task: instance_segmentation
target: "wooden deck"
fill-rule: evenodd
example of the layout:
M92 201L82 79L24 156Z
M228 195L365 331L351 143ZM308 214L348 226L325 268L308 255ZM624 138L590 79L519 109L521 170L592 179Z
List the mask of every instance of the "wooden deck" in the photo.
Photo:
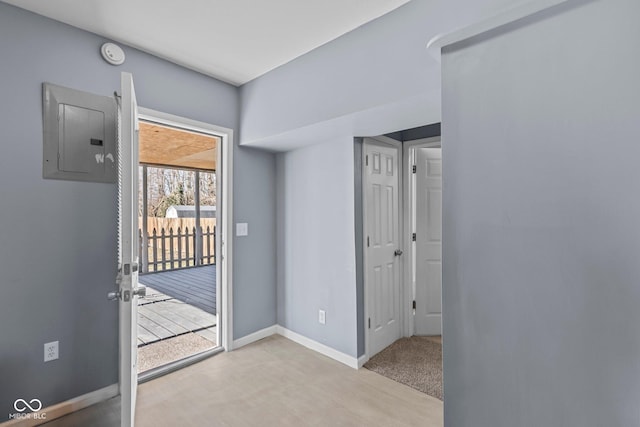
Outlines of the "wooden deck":
M142 346L189 333L194 333L212 342L212 347L217 343L216 333L217 317L215 313L215 266L202 267L149 274L140 276L139 282L147 287L147 296L138 299L138 346Z
M164 272L146 274L139 276L139 282L171 297L215 315L216 313L216 269L215 265L206 265L208 266L195 267L177 270L171 270Z
M217 316L206 312L148 287L146 296L138 299L138 346L142 346L177 336L189 333L194 333L211 341L215 346L216 340L216 334Z

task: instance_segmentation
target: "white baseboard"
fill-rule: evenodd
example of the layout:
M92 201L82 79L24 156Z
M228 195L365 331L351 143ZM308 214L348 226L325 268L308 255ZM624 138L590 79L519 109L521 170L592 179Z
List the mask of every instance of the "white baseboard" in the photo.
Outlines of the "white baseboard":
M357 359L358 369L362 368L365 363L369 361L369 357L367 355L363 355Z
M271 326L255 332L233 341L232 349L235 350L259 340L275 334L277 333L276 328L276 324Z
M103 388L77 397L70 400L53 405L42 409L33 414L27 414L34 416L37 414L39 418L35 418L13 419L1 424L4 427L13 427L17 426L22 427L29 427L36 426L41 424L61 417L80 410L92 405L112 398L118 395L119 391L118 383Z
M319 353L331 358L352 368L357 369L361 368L369 359L366 355L359 358L355 358L309 338L299 334L279 325L273 325L233 341L233 349L235 350L259 340L275 334L280 335Z
M277 327L277 333L295 342L344 364L354 369L358 369L359 360L356 358L343 353L316 341L294 332L279 325Z

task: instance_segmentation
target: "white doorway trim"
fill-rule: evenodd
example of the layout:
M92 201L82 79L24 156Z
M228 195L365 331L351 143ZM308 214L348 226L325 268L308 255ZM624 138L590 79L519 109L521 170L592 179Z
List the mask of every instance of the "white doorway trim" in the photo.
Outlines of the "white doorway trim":
M404 259L404 277L406 278L403 289L405 297L403 307L408 307L404 311L404 315L403 332L405 337L411 337L415 332L414 311L412 307L416 294L415 289L415 274L416 266L415 255L416 257L415 245L412 239L412 233L416 230L415 209L415 181L413 171L413 166L415 162L414 148L441 147L441 136L437 136L417 140L407 141L402 144L403 152L403 202L404 212L403 221L405 225L404 244L406 257Z
M218 203L220 212L217 222L221 224L221 236L216 242L216 251L220 256L216 261L216 271L218 279L216 283L216 294L221 296L217 299L217 303L219 341L219 345L227 351L232 351L233 335L233 315L232 311L233 303L232 269L233 220L233 129L226 128L166 113L144 108L139 108L139 119L189 131L194 131L219 137L221 141L217 148L218 163L216 172L217 192L221 197Z
M393 146L398 150L399 188L403 187L403 176L402 143L386 136L377 136L363 139L361 156L362 172L362 210L363 238L361 243L363 254L363 271L364 325L365 354L360 359L365 360L362 364L372 357L370 346L370 332L368 321L371 311L369 304L369 299L371 291L369 290L370 284L367 278L368 259L367 236L368 225L367 216L367 184L368 180L365 156L366 152L365 148L368 140L384 146ZM404 320L406 309L404 302L406 298L404 288L404 255L399 258L399 282L400 308L399 317ZM400 249L404 250L404 240L402 237L404 233L404 216L402 199L403 192L399 190L398 199L399 243ZM401 323L400 328L400 336L402 336L403 326Z

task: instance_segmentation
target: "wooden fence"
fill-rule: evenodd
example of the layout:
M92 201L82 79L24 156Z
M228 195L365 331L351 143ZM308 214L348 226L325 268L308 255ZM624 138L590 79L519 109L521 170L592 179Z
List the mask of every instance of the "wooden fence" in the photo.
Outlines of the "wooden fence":
M139 244L141 263L141 273L156 272L202 265L215 264L216 230L215 219L201 219L201 222L209 225L198 227L189 223L195 221L190 218L167 219L163 218L149 218L149 228L145 234L141 226L139 230ZM147 256L144 256L145 248Z

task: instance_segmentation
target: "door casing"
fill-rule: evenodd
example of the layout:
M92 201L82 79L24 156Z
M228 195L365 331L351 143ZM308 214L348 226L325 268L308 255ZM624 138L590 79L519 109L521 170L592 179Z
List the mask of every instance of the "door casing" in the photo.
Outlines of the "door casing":
M400 295L401 301L400 314L402 319L401 332L402 337L412 336L415 331L415 323L412 306L415 295L415 285L413 278L415 251L411 235L414 229L412 210L415 209L415 202L412 197L414 186L412 168L415 161L412 154L414 148L427 147L436 147L441 146L441 137L439 136L409 141L402 143L385 136L378 136L370 139L380 143L397 147L401 153L400 170L401 178L399 183L401 187L399 213L400 222L399 227L401 238L400 240L404 253L400 260L401 266L401 278ZM363 231L361 245L363 253L363 272L364 288L363 293L364 305L365 353L360 364L364 363L371 357L369 343L369 332L367 322L370 313L368 284L366 276L367 260L366 232L367 226L366 214L364 208L367 202L367 195L364 187L366 170L363 165L362 172L362 180L363 184L362 199L363 212L362 217ZM364 144L363 144L361 165L365 164Z
M220 195L217 223L221 224L221 233L220 238L216 240L216 253L221 254L216 260L216 272L218 279L216 293L222 297L216 299L218 317L219 345L226 351L232 350L233 336L233 317L232 313L233 301L232 270L233 262L232 258L233 232L233 181L233 129L218 126L150 109L139 107L139 118L146 121L189 131L199 132L219 137L221 142L217 148L218 163L216 172L217 194Z

